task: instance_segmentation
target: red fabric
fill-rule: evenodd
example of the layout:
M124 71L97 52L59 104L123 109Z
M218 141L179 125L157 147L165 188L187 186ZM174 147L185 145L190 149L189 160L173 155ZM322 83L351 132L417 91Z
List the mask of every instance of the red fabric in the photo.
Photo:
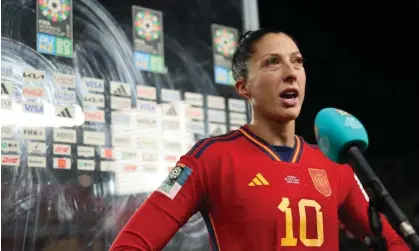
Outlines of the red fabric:
M186 182L175 197L171 199L159 191L154 192L133 216L117 237L110 250L114 251L129 250L161 250L178 230L194 213L201 211L207 223L214 250L225 250L229 251L242 250L314 250L338 250L339 211L341 220L349 231L362 240L370 234L368 222L367 209L368 203L349 166L332 163L317 149L303 142L300 148L298 163L290 163L273 160L260 145L264 142L254 142L244 135L235 133L221 140L206 141L179 161L193 170ZM385 237L389 245L389 251L400 251L409 250L403 240L392 229L383 217Z

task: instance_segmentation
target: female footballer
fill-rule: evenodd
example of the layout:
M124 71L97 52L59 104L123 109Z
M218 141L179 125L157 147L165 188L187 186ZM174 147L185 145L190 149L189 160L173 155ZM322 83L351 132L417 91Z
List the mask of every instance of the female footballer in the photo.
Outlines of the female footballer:
M137 211L122 230L111 247L111 251L134 250L161 250L182 225L196 212L200 212L207 225L212 250L256 250L334 250L339 250L338 228L341 221L352 234L367 243L371 236L367 214L368 198L350 167L331 162L316 147L306 143L301 137L295 134L295 120L299 116L305 95L306 77L302 55L293 39L283 32L273 29L260 29L243 35L233 56L232 69L238 94L250 102L252 109L252 119L250 123L227 134L198 141L192 149L182 157L162 184ZM409 250L405 243L382 216L384 237L390 251L400 251Z

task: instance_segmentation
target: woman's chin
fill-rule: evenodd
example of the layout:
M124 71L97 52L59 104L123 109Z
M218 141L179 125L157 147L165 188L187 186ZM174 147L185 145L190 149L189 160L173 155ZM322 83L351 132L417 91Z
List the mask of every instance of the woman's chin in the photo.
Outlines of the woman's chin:
M281 109L281 110L277 112L276 116L275 116L277 120L282 121L292 121L297 119L300 113L300 109L297 107L292 107L294 108L289 108Z

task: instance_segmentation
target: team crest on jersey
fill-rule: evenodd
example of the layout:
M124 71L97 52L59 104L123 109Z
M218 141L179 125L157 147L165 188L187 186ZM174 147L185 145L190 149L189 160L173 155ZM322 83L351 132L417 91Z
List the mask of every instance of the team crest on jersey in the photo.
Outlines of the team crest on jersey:
M326 171L321 169L313 169L309 168L309 172L315 187L320 193L327 197L331 195L332 191L329 183Z
M157 190L158 191L169 197L170 199L174 199L192 172L192 169L180 163L178 163L171 171L167 177L160 186Z

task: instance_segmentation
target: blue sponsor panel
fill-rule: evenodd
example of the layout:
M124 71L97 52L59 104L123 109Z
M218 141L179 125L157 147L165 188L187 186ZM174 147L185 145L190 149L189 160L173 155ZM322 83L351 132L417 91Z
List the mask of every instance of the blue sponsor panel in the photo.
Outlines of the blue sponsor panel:
M142 52L140 52L136 51L135 53L134 51L134 62L137 68L141 70L146 70L146 71L150 70L150 54Z
M37 35L37 51L44 54L56 55L56 38L55 36L39 33Z

